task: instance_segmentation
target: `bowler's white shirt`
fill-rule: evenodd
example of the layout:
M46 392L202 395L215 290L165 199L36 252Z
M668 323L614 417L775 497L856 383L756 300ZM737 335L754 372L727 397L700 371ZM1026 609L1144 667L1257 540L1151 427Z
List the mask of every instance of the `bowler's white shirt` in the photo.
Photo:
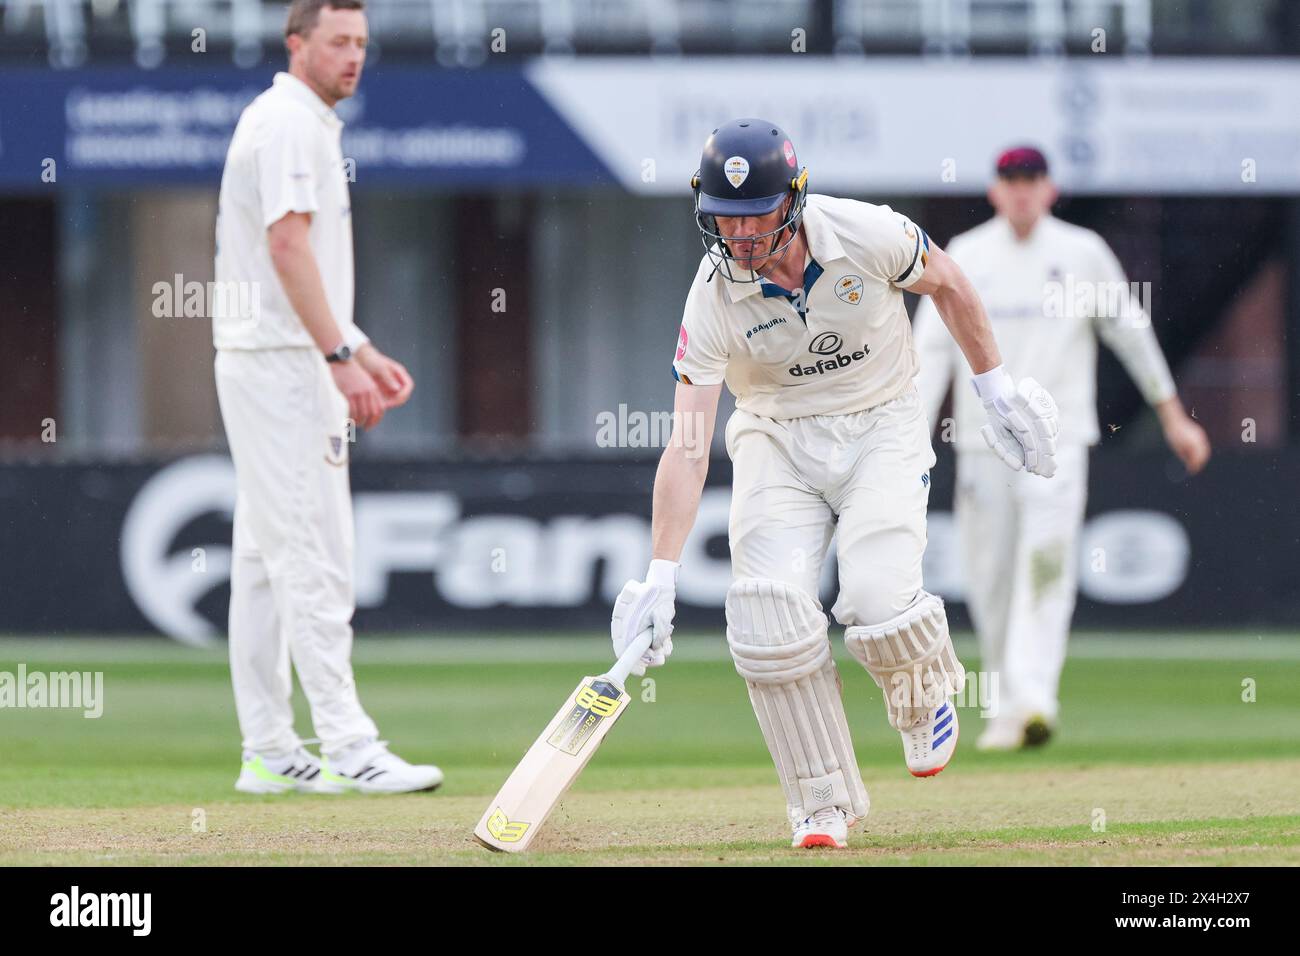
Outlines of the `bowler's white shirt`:
M1006 218L997 217L953 238L946 249L972 282L987 312L1005 367L1015 380L1032 376L1054 397L1060 412L1059 444L1091 445L1100 439L1095 403L1097 338L1101 337L1116 353L1149 403L1155 404L1176 394L1174 384L1147 314L1138 299L1127 294L1127 279L1114 253L1096 232L1045 215L1025 240L1018 239ZM979 432L988 419L969 381L970 369L928 296L922 300L915 316L914 335L920 363L917 384L932 428L951 380L956 377L954 396L955 439L958 450L986 450ZM1117 303L1106 309L1109 292L1122 292Z
M259 308L250 316L214 303L214 345L219 349L258 349L315 345L289 303L269 255L267 228L291 212L311 214L309 241L319 269L328 305L346 343L355 349L368 340L353 323L354 271L350 199L340 142L343 123L309 86L284 71L275 76L273 85L245 108L233 133L221 182L217 226L215 277L219 285L235 282L254 284L255 296L234 297L233 302L254 301Z
M852 413L878 405L912 389L917 363L902 291L920 280L927 262L929 243L924 231L888 206L810 194L802 219L812 261L805 271L804 314L772 284L729 282L704 256L688 295L672 371L680 382L697 385L727 384L741 410L772 419Z

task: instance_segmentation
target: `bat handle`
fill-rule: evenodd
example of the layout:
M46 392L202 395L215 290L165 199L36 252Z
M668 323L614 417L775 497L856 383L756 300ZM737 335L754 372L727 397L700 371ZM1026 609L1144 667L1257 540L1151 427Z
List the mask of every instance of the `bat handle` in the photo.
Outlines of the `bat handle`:
M653 630L652 626L648 626L636 636L606 675L619 686L623 687L632 669L649 648L653 638Z

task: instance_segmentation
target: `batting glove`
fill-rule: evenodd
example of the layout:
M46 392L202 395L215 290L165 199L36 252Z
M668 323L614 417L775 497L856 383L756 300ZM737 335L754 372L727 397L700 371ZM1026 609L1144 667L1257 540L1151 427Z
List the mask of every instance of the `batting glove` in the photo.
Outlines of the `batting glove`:
M1045 477L1051 477L1056 471L1056 439L1059 432L1058 409L1050 393L1032 378L1025 378L1016 386L1002 365L973 377L972 382L990 420L979 432L992 451L1009 467L1016 471L1023 470Z
M619 657L632 641L648 627L654 629L650 648L640 659L632 674L643 677L646 667L662 666L673 651L671 637L675 612L675 584L679 563L656 558L650 562L645 582L627 581L614 604L611 625L611 634L615 656ZM642 607L640 615L633 620L637 607ZM643 601L646 595L652 595L649 600Z

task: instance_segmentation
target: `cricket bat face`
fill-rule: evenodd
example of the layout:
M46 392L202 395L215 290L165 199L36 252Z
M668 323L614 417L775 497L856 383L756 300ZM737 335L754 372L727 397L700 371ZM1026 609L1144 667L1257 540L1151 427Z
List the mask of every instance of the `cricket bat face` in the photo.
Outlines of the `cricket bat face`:
M483 815L474 831L476 838L491 849L515 853L526 850L560 799L585 766L626 707L629 698L624 688L607 676L585 677L515 768Z

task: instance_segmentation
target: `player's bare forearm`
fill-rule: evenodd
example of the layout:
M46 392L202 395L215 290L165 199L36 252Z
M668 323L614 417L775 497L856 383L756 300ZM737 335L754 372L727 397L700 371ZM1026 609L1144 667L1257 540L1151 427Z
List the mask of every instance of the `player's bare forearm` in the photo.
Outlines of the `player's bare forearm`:
M670 445L661 457L654 484L652 527L652 558L678 561L683 547L696 518L708 467L707 456L695 459L688 458L682 449Z
M933 246L924 274L908 291L930 296L940 316L965 357L973 373L979 374L999 366L1002 361L987 315L976 291L957 263L937 246Z
M695 522L708 469L709 454L721 385L701 386L678 384L675 393L673 435L659 462L654 485L652 520L652 558L678 561L685 542Z
M302 213L289 213L268 228L268 246L271 259L291 306L318 347L325 353L333 352L343 341L343 337L330 309L317 263L309 242L310 217Z

